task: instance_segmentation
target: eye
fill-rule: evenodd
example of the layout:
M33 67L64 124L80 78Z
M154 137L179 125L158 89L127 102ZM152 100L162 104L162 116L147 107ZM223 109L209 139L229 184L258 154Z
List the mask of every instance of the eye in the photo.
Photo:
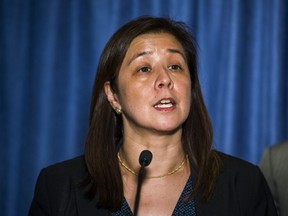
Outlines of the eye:
M167 69L174 71L178 71L183 69L178 65L171 65L167 67L169 68Z
M147 67L142 67L137 71L139 72L146 73L151 71L151 68Z

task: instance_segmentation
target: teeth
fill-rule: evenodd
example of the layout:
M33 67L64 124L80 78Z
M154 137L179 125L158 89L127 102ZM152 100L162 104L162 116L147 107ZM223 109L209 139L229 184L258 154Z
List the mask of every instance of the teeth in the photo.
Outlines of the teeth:
M169 108L173 106L173 102L172 104L171 100L167 99L164 99L160 101L160 103L155 105L154 107L157 108Z
M169 108L173 106L172 103L167 103L165 104L158 104L154 106L157 108ZM161 100L161 102L162 102L162 101Z
M171 101L167 99L168 100L161 100L160 103L165 104L167 103L171 103Z

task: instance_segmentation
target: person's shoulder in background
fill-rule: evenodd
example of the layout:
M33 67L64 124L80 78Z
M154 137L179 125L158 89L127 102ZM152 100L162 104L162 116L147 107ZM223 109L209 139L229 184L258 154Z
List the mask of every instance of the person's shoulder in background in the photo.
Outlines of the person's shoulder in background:
M287 207L288 199L288 164L287 160L288 156L288 141L270 146L265 149L259 165L268 183L275 201L276 207L279 215L288 215L288 205Z
M285 177L286 179L285 183L287 186L288 182L288 164L287 160L288 156L288 141L281 143L268 147L265 149L259 165L267 180L274 179L272 180L276 182L283 181ZM288 187L286 187L287 189L288 191ZM273 187L275 186L274 184Z
M266 161L262 161L268 158L271 159L272 159L274 163L277 162L282 164L284 159L286 159L288 152L288 141L284 142L283 142L267 147L264 151L264 153L262 157L260 162L260 166Z

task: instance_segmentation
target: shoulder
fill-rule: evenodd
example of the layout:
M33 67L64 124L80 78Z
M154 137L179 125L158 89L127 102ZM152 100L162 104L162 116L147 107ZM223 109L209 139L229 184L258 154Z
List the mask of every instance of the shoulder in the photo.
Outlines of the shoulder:
M250 197L251 201L258 198L255 196L260 196L260 194L268 189L265 178L258 166L253 164L249 162L233 156L222 153L219 153L220 157L222 161L222 166L219 177L218 182L218 188L219 192L227 192L227 194L235 193L236 197L241 198L244 204Z
M256 188L263 187L263 184L265 184L265 179L263 174L258 166L237 157L225 154L219 152L222 164L219 175L219 186L224 188L225 191L227 189L237 191L241 194L245 191L245 193L250 190L255 190Z
M288 141L270 146L265 149L260 162L260 166L264 173L267 173L271 171L271 169L277 169L284 170L285 165L286 163L286 159L288 155Z
M259 167L249 162L234 156L226 154L222 152L218 152L219 155L222 163L222 167L220 171L220 173L227 173L231 175L242 175L246 176L250 174L248 173L255 173L255 172L259 174L261 173Z
M79 173L85 172L87 170L84 157L83 155L71 159L56 163L45 168L42 170L45 170L45 172L53 174L67 174L76 175Z
M84 156L79 156L74 158L57 163L54 164L42 169L39 176L38 181L45 180L46 184L54 185L52 186L54 187L61 187L64 185L71 184L71 183L75 184L83 182L88 175L87 167L86 166Z
M276 215L274 204L271 194L264 177L258 166L239 158L220 152L218 152L222 164L216 186L213 197L209 202L209 204L203 206L204 211L211 213L209 209L219 209L219 214L214 215L227 215L227 211L231 215Z
M84 181L88 174L87 169L85 163L84 156L80 156L75 158L51 165L47 167L42 169L38 177L35 189L34 196L30 209L30 215L59 215L63 213L67 209L74 209L75 196L74 195L77 185Z
M274 156L284 158L284 157L286 158L288 154L288 141L281 143L271 146L265 149L267 150L264 151L270 152L270 153L272 157Z

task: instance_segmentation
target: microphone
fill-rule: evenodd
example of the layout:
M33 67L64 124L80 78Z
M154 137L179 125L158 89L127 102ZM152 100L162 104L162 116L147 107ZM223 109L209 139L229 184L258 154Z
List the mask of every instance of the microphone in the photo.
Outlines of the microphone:
M142 151L139 157L139 162L141 166L141 167L145 167L149 165L151 163L153 155L152 157L152 153L148 150L143 150L145 151Z
M145 167L149 165L151 163L152 159L152 154L149 150L145 150L143 151L142 151L139 157L139 162L141 166L138 175L137 189L136 193L134 207L134 216L137 216L139 204L141 189L142 183L145 176Z

